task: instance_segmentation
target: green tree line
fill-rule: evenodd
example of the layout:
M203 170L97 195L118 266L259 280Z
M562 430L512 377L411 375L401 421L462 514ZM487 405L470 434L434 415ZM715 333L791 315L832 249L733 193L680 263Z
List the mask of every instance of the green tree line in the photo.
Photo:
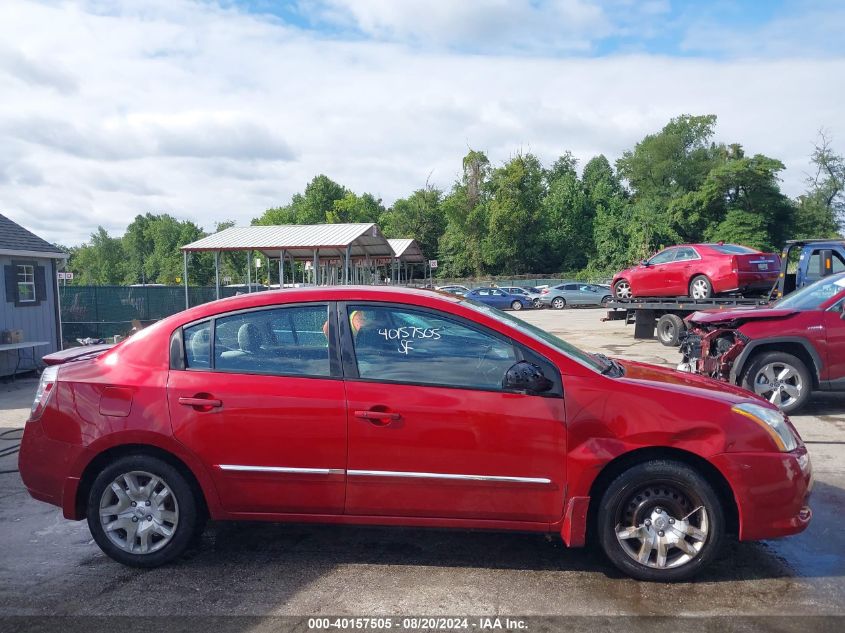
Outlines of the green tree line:
M658 132L646 136L613 164L602 154L590 159L579 172L578 161L567 151L548 166L532 153L518 153L502 164L494 166L483 152L471 149L463 159L459 177L447 192L428 184L387 207L371 193L357 194L321 173L285 206L271 208L252 220L253 225L377 222L387 237L415 237L427 257L440 260L439 277L570 273L606 276L670 244L724 240L767 250L778 250L786 239L838 236L845 211L845 158L835 153L823 131L811 156L814 173L808 175L806 192L793 200L780 191L780 173L786 168L779 159L747 152L739 143L715 143L716 115L682 115L671 120ZM179 283L183 264L179 247L207 235L199 225L164 214L137 215L121 238L112 237L100 226L87 243L71 249L69 265L78 284ZM194 254L191 261L190 280L197 284L213 284L214 270L211 254ZM221 273L235 283L246 281L246 253L223 254ZM234 224L228 221L212 227L215 232Z

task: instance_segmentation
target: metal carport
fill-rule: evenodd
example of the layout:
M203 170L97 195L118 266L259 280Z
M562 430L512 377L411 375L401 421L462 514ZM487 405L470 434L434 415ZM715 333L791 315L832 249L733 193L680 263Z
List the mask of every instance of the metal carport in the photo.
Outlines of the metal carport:
M284 288L285 262L311 262L311 280L315 285L334 283L371 283L373 267L392 264L396 254L375 223L350 223L346 224L289 225L232 227L193 242L182 247L183 257L186 306L188 302L188 254L192 252L215 252L215 282L218 299L220 295L220 276L219 257L221 252L246 251L249 259L247 289L251 288L251 261L253 252L258 252L270 259L278 259L280 287Z

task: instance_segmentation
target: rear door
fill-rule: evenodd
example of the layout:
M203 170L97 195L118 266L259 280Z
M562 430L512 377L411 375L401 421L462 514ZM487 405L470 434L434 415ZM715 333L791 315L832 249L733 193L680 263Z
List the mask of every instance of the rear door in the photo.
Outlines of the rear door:
M329 326L329 303L318 303L246 311L224 315L182 328L184 355L182 364L170 370L168 382L168 400L175 437L203 460L214 479L223 507L233 513L300 513L339 514L343 509L345 488L346 444L345 393L338 360L326 336L334 336L334 328Z
M842 297L836 304L824 313L827 357L826 362L827 366L826 379L830 381L831 386L839 390L845 390L845 319L845 297Z
M565 415L559 375L555 376L557 392L544 397L502 391L502 375L524 353L507 338L469 322L438 312L397 304L360 304L346 306L340 312L349 417L349 447L346 513L352 515L479 519L542 522L555 521L562 515L565 486ZM363 314L365 324L353 335L348 325L348 313ZM557 371L548 363L548 374Z

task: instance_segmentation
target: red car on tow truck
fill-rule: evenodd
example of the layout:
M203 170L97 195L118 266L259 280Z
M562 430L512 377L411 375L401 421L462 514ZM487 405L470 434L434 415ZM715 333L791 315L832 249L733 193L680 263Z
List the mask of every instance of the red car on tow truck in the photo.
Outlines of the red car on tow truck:
M400 289L339 287L260 292L207 303L164 319L97 356L50 366L43 372L22 441L18 468L32 497L62 507L65 518L87 521L95 541L107 555L128 566L153 567L176 559L201 532L207 519L397 525L531 531L558 534L572 548L595 539L615 566L635 578L668 582L689 578L714 559L727 532L747 541L785 536L804 531L810 520L811 466L807 450L790 421L775 406L739 388L699 376L585 352L513 316L456 296Z
M694 313L687 318L687 329L680 348L684 360L678 368L740 385L772 403L786 413L796 412L806 403L812 391L845 391L845 272L823 278L794 292L766 307Z

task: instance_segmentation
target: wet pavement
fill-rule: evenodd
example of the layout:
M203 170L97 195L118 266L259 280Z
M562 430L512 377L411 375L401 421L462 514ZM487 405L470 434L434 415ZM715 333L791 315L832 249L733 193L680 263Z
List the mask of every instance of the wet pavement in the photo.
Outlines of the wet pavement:
M0 475L0 613L7 615L344 615L410 614L541 615L845 615L845 532L839 522L845 515L845 396L821 396L793 420L810 448L816 479L812 505L816 516L806 533L779 541L756 543L728 542L718 562L693 582L673 586L638 582L622 576L592 549L567 550L558 539L529 534L257 524L212 524L198 547L176 564L150 571L125 568L105 557L92 541L85 522L65 522L57 508L30 499L16 474ZM631 326L599 322L600 310L525 312L524 317L587 349L625 358L675 365L678 352L652 341L633 341ZM31 380L0 386L0 427L12 428L23 424L36 384ZM0 470L16 467L14 458L0 458Z

